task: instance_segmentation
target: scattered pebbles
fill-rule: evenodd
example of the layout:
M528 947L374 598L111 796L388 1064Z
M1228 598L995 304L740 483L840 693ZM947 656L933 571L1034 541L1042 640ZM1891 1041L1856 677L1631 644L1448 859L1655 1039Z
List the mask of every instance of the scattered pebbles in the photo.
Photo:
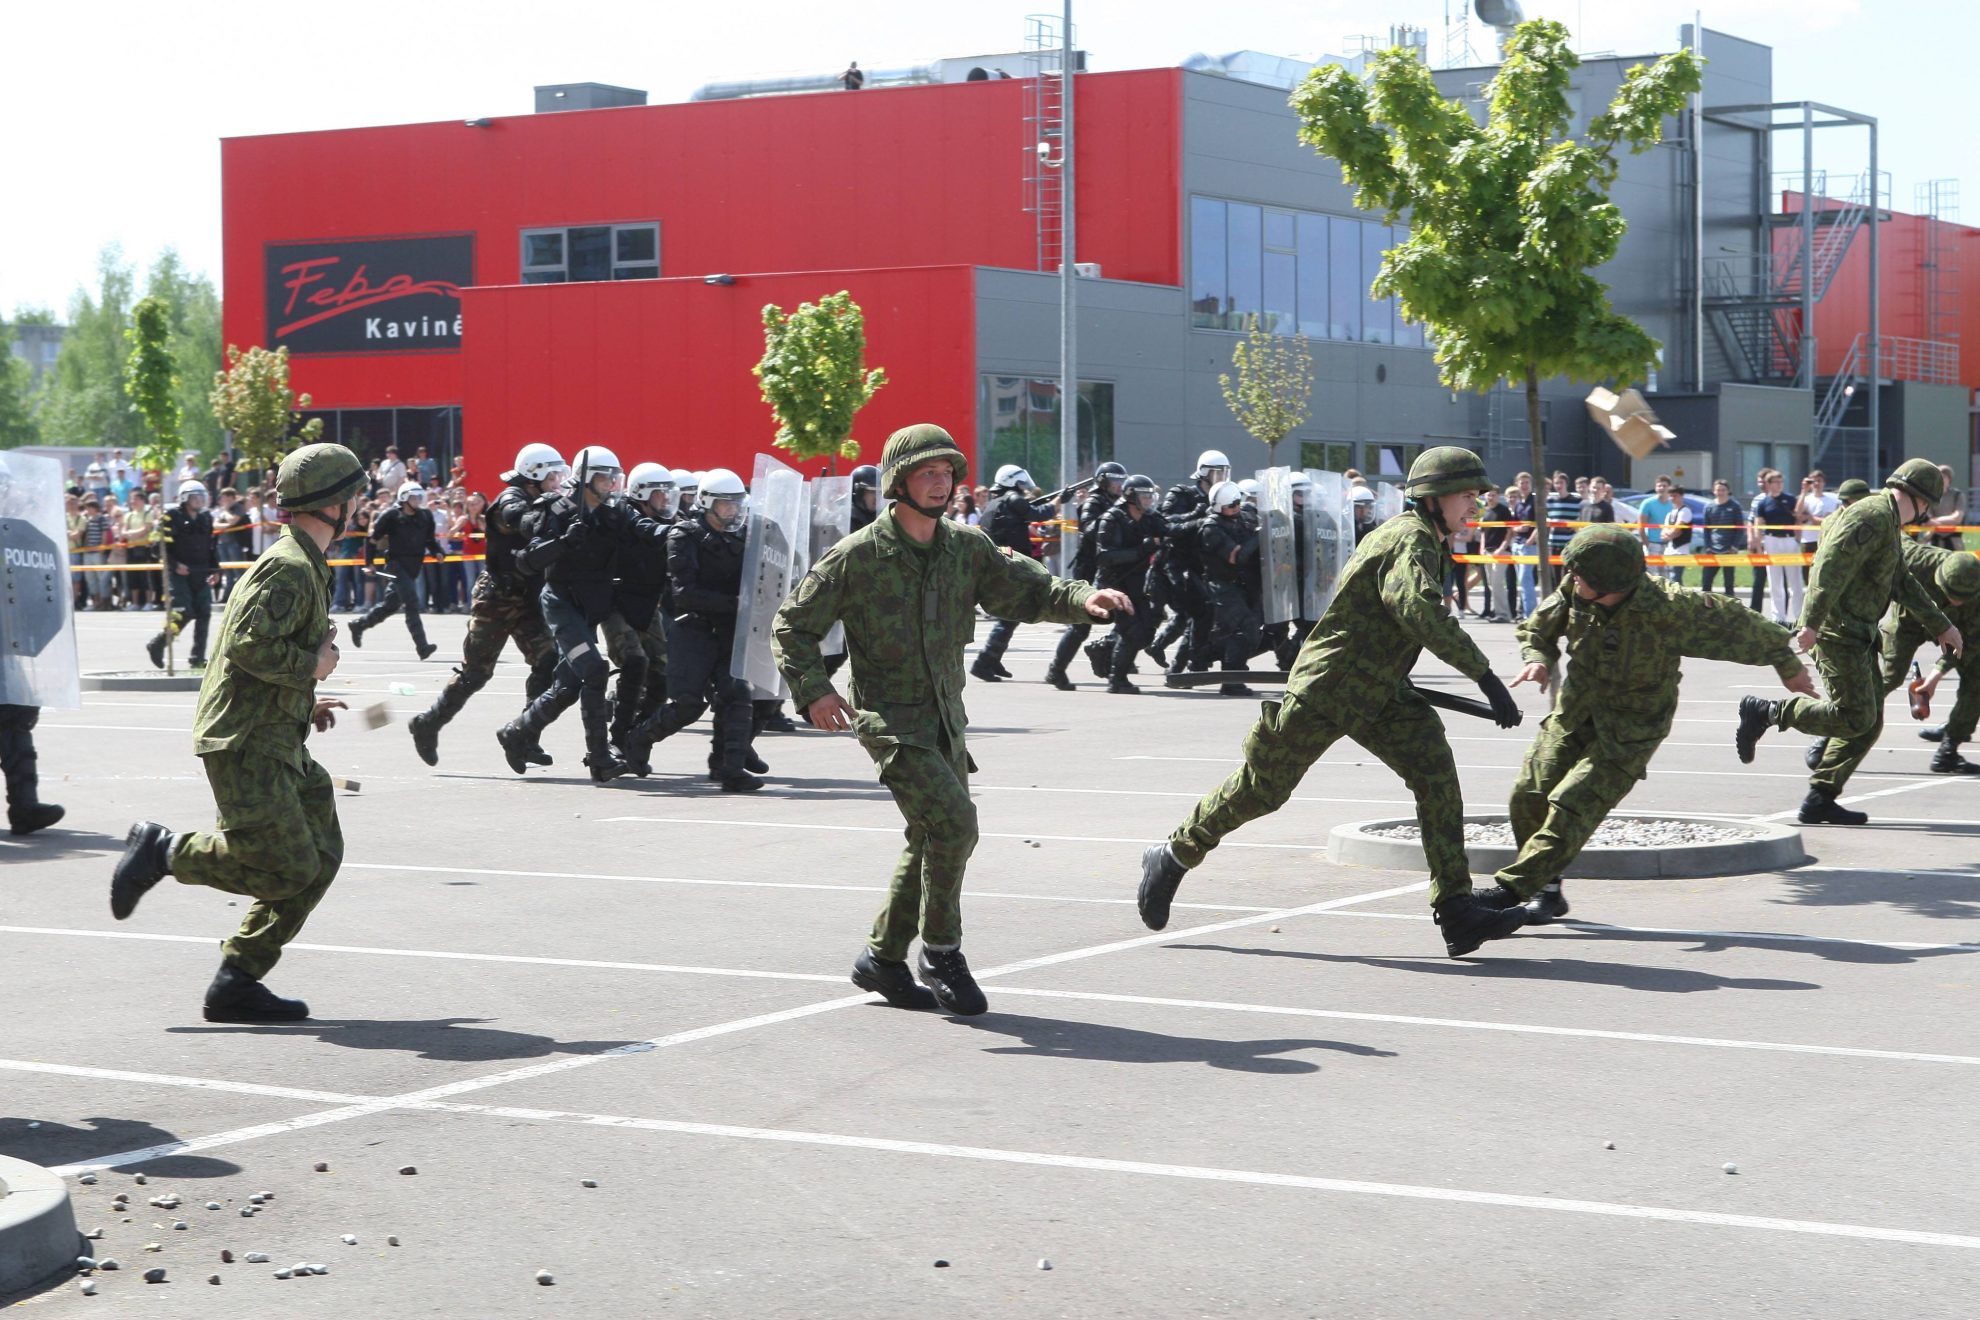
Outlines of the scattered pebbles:
M1677 846L1745 841L1757 837L1753 832L1734 825L1699 821L1662 820L1642 818L1610 818L1597 827L1587 846L1593 848L1657 849ZM1463 828L1467 845L1511 848L1515 846L1509 821L1468 821ZM1407 823L1364 830L1371 837L1416 841L1421 835L1417 824Z

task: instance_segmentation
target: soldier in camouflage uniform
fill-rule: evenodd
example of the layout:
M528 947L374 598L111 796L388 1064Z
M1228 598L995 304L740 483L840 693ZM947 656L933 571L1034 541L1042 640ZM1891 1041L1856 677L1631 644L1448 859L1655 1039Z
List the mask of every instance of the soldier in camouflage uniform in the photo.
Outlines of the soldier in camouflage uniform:
M518 451L514 468L501 476L505 486L487 512L485 570L475 581L461 664L428 710L411 718L410 733L417 753L428 766L437 765L439 732L492 677L504 646L512 639L531 669L525 681L525 698L532 701L553 683L559 656L543 617L539 598L542 576L525 571L516 560L531 538L526 523L531 505L553 490L569 471L560 454L548 444L532 443ZM525 758L532 764L550 766L552 758L535 744Z
M1965 638L1980 633L1980 560L1970 551L1944 549L1909 541L1904 546L1905 571L1922 586ZM1980 712L1980 647L1955 659L1942 652L1923 685L1927 699L1934 695L1946 673L1958 671L1960 681L1953 709L1943 724L1920 729L1920 736L1939 745L1929 769L1935 774L1980 775L1980 766L1966 760L1958 751L1962 743L1972 738ZM1883 621L1881 653L1885 694L1902 686L1917 649L1933 639L1908 615L1895 611Z
M214 831L175 833L150 820L132 826L110 890L113 916L127 919L141 897L165 875L256 900L236 933L222 944L223 962L204 999L206 1020L230 1022L295 1020L309 1016L303 1001L277 997L261 983L329 888L341 863L343 844L330 777L305 749L309 730L327 731L344 702L315 694L337 665L336 629L328 614L332 576L325 549L341 533L366 481L356 455L338 444L305 445L284 459L277 474L278 501L292 517L281 537L253 563L233 589L199 696L193 740L214 793L218 818Z
M1797 729L1826 736L1828 741L1798 815L1801 822L1855 825L1866 823L1868 814L1842 807L1836 800L1853 772L1874 746L1882 730L1884 694L1875 646L1884 614L1894 603L1955 657L1963 651L1963 637L1921 582L1904 570L1902 527L1929 514L1944 493L1944 477L1935 464L1916 458L1899 465L1882 490L1826 518L1804 598L1797 637L1803 650L1813 647L1828 700L1797 696L1782 702L1749 695L1741 701L1735 743L1740 760L1751 763L1758 740L1769 728Z
M1339 591L1299 651L1282 701L1268 703L1244 742L1244 763L1196 807L1168 840L1145 849L1138 906L1148 928L1163 930L1180 880L1233 830L1284 805L1311 764L1343 736L1366 748L1401 775L1413 794L1431 878L1430 900L1450 957L1461 956L1520 927L1523 909L1488 910L1474 895L1464 847L1459 781L1442 722L1406 680L1424 648L1477 683L1492 703L1496 723L1509 729L1521 722L1520 710L1477 646L1443 605L1442 585L1450 535L1475 516L1478 493L1489 485L1479 456L1459 447L1436 447L1419 456L1408 474L1408 510L1370 533L1357 548L1340 581Z
M906 847L895 869L888 898L851 973L854 983L900 1007L941 1008L960 1015L982 1013L988 1006L961 953L960 889L978 834L967 778L975 768L966 750L963 657L979 603L1000 620L1068 623L1131 608L1125 595L1054 577L1033 559L1000 548L975 529L942 517L954 489L968 474L968 461L944 429L922 423L895 432L882 453L882 494L895 502L870 525L842 539L814 565L776 615L773 637L776 659L797 708L820 730L854 730L906 820ZM850 702L833 689L821 655L821 643L835 621L843 623L851 665ZM916 933L923 940L918 972L927 989L917 986L905 960Z
M1560 879L1602 821L1647 774L1647 764L1670 730L1678 702L1681 659L1685 656L1773 666L1789 691L1815 696L1812 679L1791 648L1789 632L1729 597L1694 592L1646 573L1643 547L1635 535L1614 525L1595 525L1579 530L1564 549L1564 580L1516 632L1526 666L1511 686L1532 682L1547 691L1564 647L1570 663L1557 706L1543 721L1513 786L1509 813L1519 855L1497 873L1498 890L1480 895L1489 906L1510 907L1530 900L1529 924L1545 923L1568 913Z

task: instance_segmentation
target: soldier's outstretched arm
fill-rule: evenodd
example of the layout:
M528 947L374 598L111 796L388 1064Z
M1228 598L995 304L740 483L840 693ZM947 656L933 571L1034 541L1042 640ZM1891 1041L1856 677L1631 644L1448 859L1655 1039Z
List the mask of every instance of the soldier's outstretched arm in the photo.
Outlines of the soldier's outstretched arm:
M1785 682L1805 672L1806 667L1792 648L1793 635L1787 628L1756 613L1731 596L1710 596L1700 592L1684 592L1670 598L1679 607L1676 619L1680 652L1685 656L1773 667Z
M1042 565L1028 557L1015 555L979 536L980 545L971 545L977 599L992 616L1024 622L1080 623L1089 620L1085 605L1094 592L1089 585L1052 576Z
M1522 658L1527 664L1540 663L1551 669L1559 663L1561 640L1565 635L1571 607L1565 591L1555 590L1516 627L1515 634Z
M1384 571L1381 588L1382 603L1416 643L1431 651L1439 659L1474 682L1490 672L1489 662L1444 605L1442 587L1419 555L1398 548Z
M789 688L794 707L805 712L817 701L835 692L822 655L823 639L840 617L845 581L845 557L834 548L814 565L776 612L772 630L772 653L779 670Z
M1902 571L1898 574L1899 582L1894 601L1903 612L1924 627L1929 634L1939 639L1955 626L1933 598L1923 583L1909 571Z
M264 682L313 693L322 639L298 637L298 630L309 615L308 593L315 589L313 582L292 580L292 575L277 573L254 582L229 612L230 622L236 609L240 611L238 630L228 653L231 663Z

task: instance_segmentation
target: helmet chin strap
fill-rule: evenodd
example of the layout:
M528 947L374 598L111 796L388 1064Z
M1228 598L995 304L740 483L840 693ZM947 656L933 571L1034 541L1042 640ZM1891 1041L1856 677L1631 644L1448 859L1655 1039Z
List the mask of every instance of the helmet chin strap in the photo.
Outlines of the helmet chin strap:
M1450 532L1440 505L1434 497L1410 497L1406 502L1406 507L1423 510L1440 532L1448 536Z
M311 516L330 527L332 538L341 536L348 521L351 511L351 501L347 499L340 504L341 514L333 520L326 516L322 509L316 509L303 511L306 515Z

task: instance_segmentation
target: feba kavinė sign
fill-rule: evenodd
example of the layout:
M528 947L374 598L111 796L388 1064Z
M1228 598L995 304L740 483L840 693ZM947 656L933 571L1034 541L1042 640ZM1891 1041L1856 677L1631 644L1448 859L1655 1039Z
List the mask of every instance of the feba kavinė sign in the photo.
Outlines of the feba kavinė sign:
M443 235L368 239L337 239L265 246L267 346L289 348L291 355L459 351L461 339L460 289L473 283L473 235Z

